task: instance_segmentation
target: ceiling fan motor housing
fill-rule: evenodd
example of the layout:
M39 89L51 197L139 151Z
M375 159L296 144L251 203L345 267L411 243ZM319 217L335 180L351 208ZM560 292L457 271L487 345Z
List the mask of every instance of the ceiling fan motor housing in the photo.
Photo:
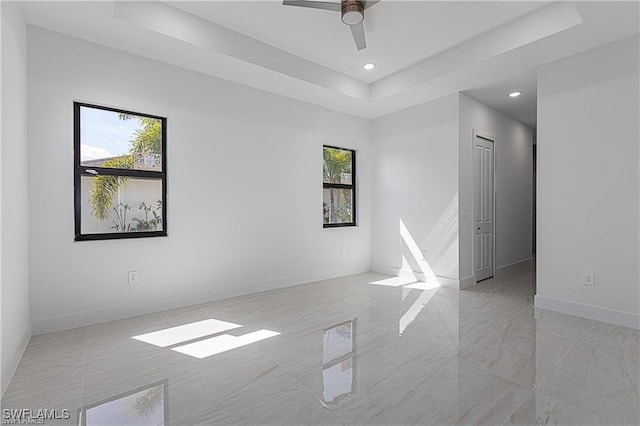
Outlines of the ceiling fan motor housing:
M364 18L364 7L361 1L353 0L342 0L342 21L346 24L351 26L360 24Z

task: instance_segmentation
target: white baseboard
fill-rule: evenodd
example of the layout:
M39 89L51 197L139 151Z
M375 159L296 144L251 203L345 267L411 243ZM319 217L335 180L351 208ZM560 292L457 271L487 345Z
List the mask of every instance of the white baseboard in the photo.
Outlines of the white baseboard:
M400 276L400 272L404 272L398 268L393 267L384 265L372 265L372 272L375 272L387 275L394 276Z
M333 270L256 282L239 285L232 288L216 289L212 291L178 295L170 297L148 301L112 306L91 310L81 311L65 315L38 319L33 321L33 335L49 333L125 318L173 309L249 294L308 283L333 278L367 272L371 270L370 264L361 266L350 267Z
M466 289L474 285L475 285L475 278L472 276L459 280L459 289L462 290Z
M0 395L4 396L4 394L8 387L16 371L32 335L32 326L30 321L24 327L20 338L7 360L2 360L3 362L1 368L1 391Z
M496 268L496 275L498 275L512 270L522 266L526 263L533 261L533 257L529 257L529 258L524 259L514 262Z
M424 282L426 278L423 273L419 272L411 271L406 271L399 268L385 265L373 265L371 270L375 272L393 276L400 276L411 275L415 276L417 280ZM440 285L445 287L452 288L457 290L465 287L461 287L461 281L457 279L441 276L436 275L436 278ZM466 280L465 283L467 287L472 284L466 284Z
M640 315L633 314L610 310L594 306L581 304L567 301L549 298L542 296L536 295L534 299L534 306L537 308L545 309L566 314L608 323L636 329L640 329Z

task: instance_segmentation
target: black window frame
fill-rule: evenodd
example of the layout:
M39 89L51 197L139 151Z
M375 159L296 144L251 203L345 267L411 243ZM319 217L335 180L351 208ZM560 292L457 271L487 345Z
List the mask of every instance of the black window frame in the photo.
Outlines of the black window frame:
M167 236L167 152L166 148L167 142L167 118L150 114L82 102L73 102L74 112L74 213L75 241L109 240L116 239L159 237ZM139 116L160 120L162 127L162 152L161 156L162 164L161 171L109 168L89 166L82 166L81 161L81 111L83 107ZM81 176L96 176L98 175L126 176L127 177L160 180L162 184L162 230L156 231L137 231L82 234L81 229L81 209L82 205L81 192Z
M357 178L356 169L356 151L352 149L328 145L323 145L323 156L324 154L324 149L327 148L335 149L343 151L349 151L351 154L351 163L352 177L351 184L326 183L323 178L323 190L332 188L337 189L350 189L352 192L352 222L344 223L325 223L323 218L323 228L353 227L357 226L357 207L356 176Z

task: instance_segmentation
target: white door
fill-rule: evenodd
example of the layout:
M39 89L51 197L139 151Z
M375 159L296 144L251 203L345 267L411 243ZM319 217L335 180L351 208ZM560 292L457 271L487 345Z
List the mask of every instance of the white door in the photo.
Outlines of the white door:
M494 230L494 147L493 141L478 135L474 135L474 236L475 240L474 254L475 280L479 281L493 276Z

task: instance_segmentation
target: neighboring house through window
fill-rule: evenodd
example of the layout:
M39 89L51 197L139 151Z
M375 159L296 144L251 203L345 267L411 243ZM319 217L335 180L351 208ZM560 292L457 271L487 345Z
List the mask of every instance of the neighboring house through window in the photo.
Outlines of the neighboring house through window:
M166 118L118 109L75 102L74 108L75 194L75 241L89 240L167 236L166 202Z

